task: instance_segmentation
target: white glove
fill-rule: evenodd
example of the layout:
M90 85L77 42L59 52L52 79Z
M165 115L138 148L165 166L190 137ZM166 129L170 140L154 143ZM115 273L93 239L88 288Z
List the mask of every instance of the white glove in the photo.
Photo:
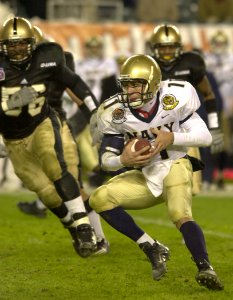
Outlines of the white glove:
M97 111L96 111L92 113L89 124L90 126L90 131L92 139L92 144L93 146L101 142L101 139L102 135L98 129L97 118Z
M210 147L211 147L211 153L214 154L218 153L222 151L224 147L224 143L223 134L219 128L215 128L217 129L209 129L210 132L212 136L212 143Z
M7 157L8 153L7 154L7 150L4 144L2 143L0 143L0 158L4 158Z
M38 94L33 87L27 87L25 86L13 94L9 99L6 104L7 104L7 108L10 110L15 108L19 108L24 106L27 105L35 100L38 96Z

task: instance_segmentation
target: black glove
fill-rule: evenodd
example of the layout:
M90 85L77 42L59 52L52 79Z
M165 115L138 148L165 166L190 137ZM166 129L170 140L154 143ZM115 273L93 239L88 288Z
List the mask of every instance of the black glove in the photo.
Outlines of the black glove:
M7 102L7 104L8 110L9 110L22 107L34 101L38 96L38 94L33 87L27 87L25 86L19 90L12 95L11 96Z
M210 147L211 147L211 153L214 154L218 153L222 151L224 147L224 143L223 134L220 129L221 128L218 128L214 129L209 129L210 132L212 136L212 143Z

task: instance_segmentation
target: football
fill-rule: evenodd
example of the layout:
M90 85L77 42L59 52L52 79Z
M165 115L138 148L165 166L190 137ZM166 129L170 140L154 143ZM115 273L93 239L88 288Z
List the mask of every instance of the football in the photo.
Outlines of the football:
M135 138L133 143L131 147L131 151L133 152L138 151L147 146L150 146L150 148L146 150L141 154L145 155L150 153L150 152L151 144L148 139L144 138Z

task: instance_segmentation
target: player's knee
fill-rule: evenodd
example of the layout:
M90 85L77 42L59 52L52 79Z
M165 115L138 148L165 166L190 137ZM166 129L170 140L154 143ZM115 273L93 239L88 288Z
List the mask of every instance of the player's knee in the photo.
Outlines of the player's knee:
M188 221L192 220L192 215L186 211L187 212L185 212L181 210L173 209L169 211L169 214L172 221L176 226L179 229L182 224Z
M185 217L184 217L177 221L175 224L178 230L180 230L181 226L185 223L191 221L193 221L193 218L189 216Z
M53 208L59 206L62 202L61 198L60 198L52 184L50 185L48 185L42 188L37 191L37 194L39 197L48 208Z
M110 200L109 202L109 196L108 189L106 185L104 185L95 190L95 191L90 197L89 202L90 206L98 213L111 209L115 207L114 202L113 204Z

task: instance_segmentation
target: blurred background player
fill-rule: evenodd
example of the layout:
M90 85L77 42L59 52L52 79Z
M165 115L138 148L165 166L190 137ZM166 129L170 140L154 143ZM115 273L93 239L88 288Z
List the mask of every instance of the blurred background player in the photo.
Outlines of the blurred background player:
M103 39L99 36L90 36L84 43L84 58L75 62L75 67L76 73L80 75L92 91L99 104L103 101L106 96L106 89L112 88L112 96L116 91L116 85L107 86L104 82L105 78L113 76L115 77L118 72L118 67L116 61L112 58L105 58ZM88 124L80 127L78 120L80 119L80 112L77 108L73 106L76 112L75 112L70 120L74 126L75 136L79 149L80 157L84 175L87 179L91 187L97 187L101 185L106 178L106 174L101 169L99 163L99 158L97 146L92 144L92 139L90 133L90 129Z
M218 157L218 165L216 177L216 183L219 188L224 188L224 169L231 166L233 151L232 152L233 146L233 88L232 82L233 78L233 54L230 48L229 38L227 34L222 30L217 30L211 37L209 42L210 46L209 51L204 53L204 56L208 70L210 70L214 75L216 79L223 101L223 107L221 116L222 126L224 134L224 151L221 152Z
M94 229L96 234L97 240L97 249L94 254L100 254L108 252L109 248L109 245L105 238L105 236L101 225L99 216L88 204L89 195L86 192L83 187L81 175L81 168L79 165L79 174L80 190L88 215L90 222ZM63 127L69 126L72 134L74 134L71 124L67 121L66 117L66 113L63 107L63 95L66 87L61 85L56 82L50 82L48 89L48 94L47 96L49 105L58 113L59 117L62 121ZM47 208L40 199L37 199L29 203L28 201L17 203L18 207L22 212L42 218L46 217L46 212ZM34 33L36 40L37 45L50 42L46 38L41 30L38 26L33 26ZM72 53L65 51L64 52L66 62L66 66L74 72L74 59ZM85 108L82 108L80 115L83 118L76 120L79 123L83 121L86 125L88 122L88 117ZM79 101L81 105L81 101L79 100Z
M177 27L169 24L163 24L155 27L150 39L150 47L152 51L152 56L159 65L162 73L162 80L171 79L178 79L177 84L179 84L179 80L185 80L191 83L197 90L202 97L202 101L207 114L208 126L213 137L213 141L211 148L212 153L216 153L222 151L223 147L223 138L220 126L216 102L216 98L206 75L206 69L204 60L198 53L190 51L183 51L183 47L181 35ZM201 172L195 172L193 180L193 193L198 194L201 189ZM196 157L200 156L199 150L196 148L189 148L189 154Z
M0 129L9 157L14 167L15 173L22 181L25 187L34 192L69 231L72 237L73 246L78 254L83 257L91 255L97 249L95 233L90 224L80 191L78 180L78 163L77 148L68 127L63 124L60 115L48 104L47 95L47 90L51 81L71 88L73 93L87 106L90 118L96 109L95 99L89 88L81 78L66 67L62 48L57 43L43 43L36 45L35 36L31 23L24 18L14 17L6 21L3 25L0 36L1 46L0 62L3 67L0 85L1 90Z

